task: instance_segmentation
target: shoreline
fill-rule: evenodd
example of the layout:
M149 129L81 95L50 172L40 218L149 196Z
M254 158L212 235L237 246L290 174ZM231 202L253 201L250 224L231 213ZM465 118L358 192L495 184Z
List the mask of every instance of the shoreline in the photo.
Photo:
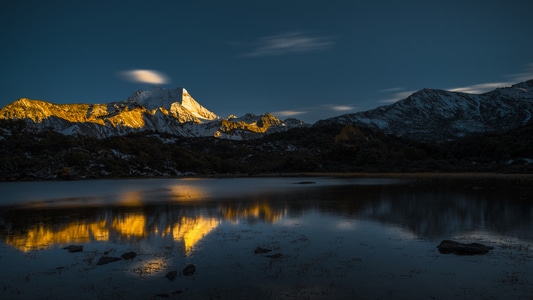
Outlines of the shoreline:
M1 180L0 182L21 182L44 181L64 181L103 180L138 179L162 179L166 178L170 179L203 178L251 178L284 177L303 177L314 178L319 177L354 178L383 178L406 179L414 180L418 182L428 181L452 181L456 180L484 182L488 181L513 182L522 185L531 185L533 188L533 173L509 173L487 172L297 172L295 173L267 173L247 174L243 173L223 174L205 174L177 176L153 176L109 177L49 178L32 178L5 180Z

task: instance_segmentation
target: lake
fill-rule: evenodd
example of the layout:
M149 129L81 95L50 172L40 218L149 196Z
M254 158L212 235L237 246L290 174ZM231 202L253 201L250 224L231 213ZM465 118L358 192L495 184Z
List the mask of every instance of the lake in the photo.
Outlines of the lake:
M492 184L479 185L473 181L430 181L396 178L281 177L277 178L220 178L134 179L33 182L0 182L0 299L376 299L533 299L533 202L529 188ZM495 248L485 255L441 254L436 246L443 240L453 240L464 243L480 243ZM82 251L69 252L65 246L83 246ZM99 264L101 257L118 259L104 264ZM119 258L127 252L135 252L134 257Z

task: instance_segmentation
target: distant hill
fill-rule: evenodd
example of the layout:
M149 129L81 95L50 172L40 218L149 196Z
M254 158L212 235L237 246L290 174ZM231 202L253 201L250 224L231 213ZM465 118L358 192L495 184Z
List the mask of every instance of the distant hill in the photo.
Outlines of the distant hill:
M361 126L379 130L387 134L419 140L438 141L454 139L474 134L489 133L502 133L525 125L533 119L533 79L504 88L499 88L483 94L470 94L431 89L423 89L398 102L367 111L344 115L320 121L314 124L318 126L325 124L339 124Z

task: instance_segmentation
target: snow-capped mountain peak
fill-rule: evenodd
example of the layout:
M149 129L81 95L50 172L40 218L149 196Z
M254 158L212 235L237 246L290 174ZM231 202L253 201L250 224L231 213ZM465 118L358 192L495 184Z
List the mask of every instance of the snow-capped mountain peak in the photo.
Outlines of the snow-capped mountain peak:
M269 114L261 115L247 115L241 118L231 117L224 120L201 105L184 88L168 89L156 88L151 91L137 91L125 101L114 102L105 104L54 104L49 102L22 98L6 106L0 110L0 120L24 120L31 130L51 130L70 135L75 134L102 137L127 134L142 131L151 131L189 137L211 136L223 138L238 139L258 138L267 133L283 131L293 127L308 126L304 123L295 123L283 124L280 120Z
M214 120L219 118L218 116L201 105L183 88L167 89L157 87L151 91L146 91L138 90L128 99L135 101L150 111L161 109L168 111L176 117L185 121L190 121L194 118L189 117L191 116L203 120ZM190 116L184 116L184 115L190 114Z

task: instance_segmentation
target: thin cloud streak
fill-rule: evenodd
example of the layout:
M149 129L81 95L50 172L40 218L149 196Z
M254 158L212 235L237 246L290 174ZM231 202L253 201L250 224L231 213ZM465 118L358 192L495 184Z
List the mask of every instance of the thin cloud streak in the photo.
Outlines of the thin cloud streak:
M533 79L533 63L530 63L526 65L526 69L523 73L510 74L503 77L510 78L514 82L521 82Z
M339 115L339 113L348 113L357 109L355 106L346 105L328 104L321 105L309 107L305 107L298 109L292 110L288 110L273 112L272 114L280 118L295 117L299 118L318 119L318 120L332 117Z
M524 72L520 73L510 74L502 76L510 79L510 81L500 82L484 83L450 89L448 91L459 92L474 94L479 94L491 91L497 88L505 87L510 86L517 83L533 79L533 62L525 65L526 68Z
M285 110L287 111L282 111L274 112L271 114L283 117L288 117L300 115L308 113L308 111L299 111Z
M331 106L330 108L335 111L345 111L354 110L355 108L351 106L337 105L335 106Z
M260 38L254 42L255 48L249 52L241 55L241 57L257 57L281 55L295 53L301 53L314 52L324 50L334 45L333 39L331 37L323 36L314 36L298 32L294 32L285 34L265 37Z
M391 88L380 90L378 91L384 93L398 92L404 90L404 88L402 87L393 87L395 88Z
M454 92L458 92L472 94L480 94L491 91L497 88L508 86L512 85L514 83L506 82L496 82L494 83L485 83L468 86L449 89L447 90Z
M450 88L445 90L453 92L458 92L470 94L480 94L484 93L489 92L497 88L507 87L520 82L533 79L533 63L526 64L526 69L524 72L520 73L504 75L503 78L508 78L512 81L491 82L476 84L467 86ZM377 102L388 103L393 103L406 98L417 91L411 90L409 91L405 91L394 93L387 98ZM404 90L400 87L393 87L395 88L382 89L377 92L384 93L389 93Z
M417 91L413 90L410 90L408 91L404 91L392 94L388 98L380 100L377 102L388 103L393 103L406 98Z

